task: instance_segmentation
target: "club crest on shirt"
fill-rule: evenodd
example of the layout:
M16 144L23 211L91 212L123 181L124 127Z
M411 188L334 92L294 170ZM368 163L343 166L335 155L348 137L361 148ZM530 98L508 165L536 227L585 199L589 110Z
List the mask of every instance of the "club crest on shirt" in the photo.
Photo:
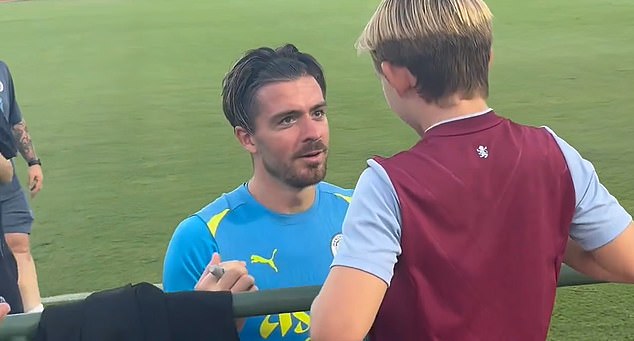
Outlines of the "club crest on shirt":
M485 146L480 145L476 150L477 153L480 158L484 158L484 159L488 158L489 154L488 148Z
M331 241L331 251L333 256L335 256L337 253L339 246L339 245L343 238L343 235L340 233L334 236Z

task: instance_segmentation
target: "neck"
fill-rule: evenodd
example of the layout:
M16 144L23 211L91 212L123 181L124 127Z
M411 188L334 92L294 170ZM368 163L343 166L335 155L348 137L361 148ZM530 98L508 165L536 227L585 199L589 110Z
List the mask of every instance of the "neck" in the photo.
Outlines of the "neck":
M248 189L251 194L258 202L271 211L282 214L291 214L303 212L309 209L314 204L316 187L314 185L299 189L287 185L267 174L257 174L257 171L248 184Z
M445 106L441 106L425 103L417 106L417 110L414 111L413 120L410 125L414 128L419 135L423 136L427 129L440 122L484 111L489 108L485 99L481 98L466 100L459 100L452 102L456 104Z

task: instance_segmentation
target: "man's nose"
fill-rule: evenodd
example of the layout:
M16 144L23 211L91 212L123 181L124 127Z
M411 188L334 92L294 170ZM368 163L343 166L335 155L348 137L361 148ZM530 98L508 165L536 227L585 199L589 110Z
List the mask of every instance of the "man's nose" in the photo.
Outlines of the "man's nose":
M320 140L322 137L324 129L323 128L323 122L317 121L312 119L308 119L303 121L302 128L302 134L303 140L307 141L311 141Z

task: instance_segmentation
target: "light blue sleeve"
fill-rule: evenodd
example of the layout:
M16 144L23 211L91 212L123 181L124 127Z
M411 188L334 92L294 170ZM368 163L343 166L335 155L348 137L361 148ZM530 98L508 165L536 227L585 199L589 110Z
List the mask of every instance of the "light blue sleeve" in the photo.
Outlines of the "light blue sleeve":
M163 289L165 292L188 291L193 290L203 271L210 261L213 254L218 249L215 241L211 235L205 222L199 217L195 215L182 221L175 230L167 248L164 261L163 278Z
M566 160L573 180L576 196L576 206L569 236L575 240L587 251L596 249L609 243L625 230L632 221L632 217L607 190L600 182L597 174L591 162L582 158L580 154L571 146L547 127L543 127L551 133L557 142Z
M368 160L369 167L362 173L355 188L342 228L343 237L333 261L332 266L345 266L361 270L376 276L381 279L389 286L393 275L394 266L401 251L400 241L401 235L401 220L399 204L396 192L385 170L375 160Z

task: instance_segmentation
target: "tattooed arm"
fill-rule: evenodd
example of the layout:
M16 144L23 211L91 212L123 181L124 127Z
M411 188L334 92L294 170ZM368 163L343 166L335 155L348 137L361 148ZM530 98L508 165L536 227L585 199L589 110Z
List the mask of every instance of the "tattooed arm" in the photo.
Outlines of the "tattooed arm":
M39 164L35 164L31 165L31 163L38 160L25 120L22 120L13 126L13 133L18 150L24 159L30 164L29 169L29 188L31 192L31 196L34 197L42 188L43 175L41 167Z
M29 132L25 121L21 119L21 121L13 126L13 133L15 140L17 146L20 153L27 162L37 160L37 156L35 152Z

